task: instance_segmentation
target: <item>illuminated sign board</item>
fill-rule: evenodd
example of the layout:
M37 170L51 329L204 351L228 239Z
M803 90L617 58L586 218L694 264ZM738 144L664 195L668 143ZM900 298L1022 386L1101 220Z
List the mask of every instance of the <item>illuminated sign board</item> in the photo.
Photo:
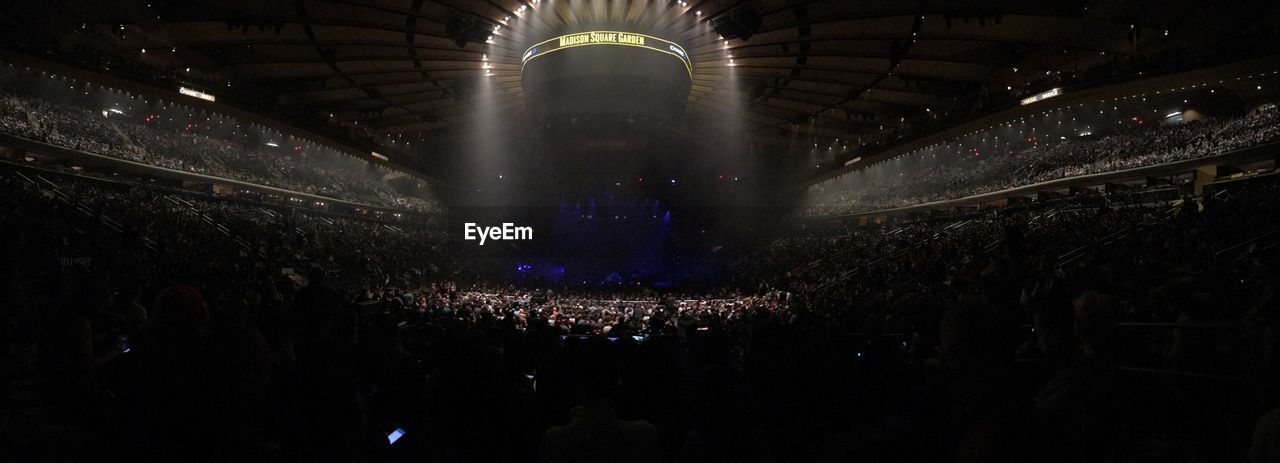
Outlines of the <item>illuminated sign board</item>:
M532 60L551 53L571 48L586 46L625 46L642 48L672 56L681 61L692 79L692 65L686 51L676 43L663 39L642 34L612 31L588 31L560 36L536 44L528 48L522 57L522 67Z
M179 87L179 93L212 102L216 101L215 100L215 96L211 94L206 93L196 90L184 87Z
M1020 105L1026 105L1034 103L1058 96L1062 94L1061 88L1056 88L1022 99Z

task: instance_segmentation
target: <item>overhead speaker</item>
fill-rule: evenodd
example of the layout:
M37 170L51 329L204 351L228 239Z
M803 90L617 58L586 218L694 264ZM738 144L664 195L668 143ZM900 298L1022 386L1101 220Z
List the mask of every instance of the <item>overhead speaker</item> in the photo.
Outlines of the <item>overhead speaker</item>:
M744 4L716 18L711 21L712 28L721 36L726 39L739 38L744 41L749 39L762 26L762 19L754 7L749 4Z
M450 10L447 17L446 26L446 35L460 48L464 48L467 43L485 43L493 31L493 25L481 18L470 13L457 10Z

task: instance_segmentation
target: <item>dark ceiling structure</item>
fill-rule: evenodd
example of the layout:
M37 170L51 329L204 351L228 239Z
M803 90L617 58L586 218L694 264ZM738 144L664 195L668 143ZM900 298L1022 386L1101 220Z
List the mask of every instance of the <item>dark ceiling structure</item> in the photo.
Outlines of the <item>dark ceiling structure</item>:
M695 66L683 128L690 137L717 128L726 111L744 107L747 130L757 142L781 151L800 129L804 138L882 148L1015 103L1018 98L1049 88L1098 82L1144 71L1172 70L1269 53L1274 49L1278 4L1269 2L1208 2L1195 0L995 1L953 0L880 1L808 0L331 0L251 1L203 0L6 2L0 9L5 48L91 68L204 89L229 102L274 115L305 128L341 134L359 146L381 145L406 166L427 170L469 121L468 82L487 77L501 85L494 106L515 116L523 111L519 57L528 43L598 24L620 24L683 43ZM713 96L727 87L737 88L734 106Z

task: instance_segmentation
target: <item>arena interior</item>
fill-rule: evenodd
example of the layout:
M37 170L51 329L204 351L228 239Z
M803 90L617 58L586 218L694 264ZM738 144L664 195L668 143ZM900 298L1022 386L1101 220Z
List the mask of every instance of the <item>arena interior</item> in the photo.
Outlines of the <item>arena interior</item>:
M1280 462L1280 2L1187 0L17 0L0 3L0 462L167 462L635 462Z

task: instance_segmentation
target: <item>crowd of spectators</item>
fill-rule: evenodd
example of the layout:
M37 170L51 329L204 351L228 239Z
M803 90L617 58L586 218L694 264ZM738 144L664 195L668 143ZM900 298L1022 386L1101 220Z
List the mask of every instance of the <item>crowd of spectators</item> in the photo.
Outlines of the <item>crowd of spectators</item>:
M1127 206L1036 205L860 228L833 236L795 235L780 239L742 262L739 281L715 292L610 291L459 283L448 237L426 224L389 223L156 190L8 166L0 174L0 262L4 262L0 373L5 381L0 446L20 461L846 461L1205 461L1219 458L1268 462L1280 444L1264 430L1274 426L1279 385L1272 351L1280 319L1274 295L1280 270L1275 238L1280 182L1268 177L1213 186L1202 196ZM1124 331L1132 323L1173 327L1151 335Z
M601 335L613 337L648 335L670 335L694 327L718 326L739 321L758 310L785 313L788 309L787 295L780 292L765 292L759 295L747 295L734 292L686 294L681 297L657 293L637 294L628 290L587 292L579 288L561 296L553 290L497 286L474 287L459 291L457 283L449 282L443 292L436 284L415 288L369 288L364 295L365 300L375 300L387 303L392 311L428 312L446 310L472 322L485 317L508 318L516 329L527 330L531 325L548 327L567 335Z
M346 169L307 159L306 155L281 148L275 150L247 145L233 138L221 138L179 127L162 127L136 115L132 118L65 102L56 102L4 91L0 95L0 131L73 149L181 171L203 174L372 205L419 212L439 212L440 206L430 199L398 192L380 178L371 175L351 163Z
M1274 141L1280 137L1280 112L1272 106L1252 114L1233 118L1201 120L1172 125L1140 127L1096 139L1071 139L1034 145L986 152L982 158L963 162L939 163L893 175L878 177L849 176L848 181L837 180L811 187L807 205L800 213L812 216L827 216L908 206L963 197L1024 186L1056 179L1123 170L1210 156ZM944 157L963 158L965 154L945 153Z

